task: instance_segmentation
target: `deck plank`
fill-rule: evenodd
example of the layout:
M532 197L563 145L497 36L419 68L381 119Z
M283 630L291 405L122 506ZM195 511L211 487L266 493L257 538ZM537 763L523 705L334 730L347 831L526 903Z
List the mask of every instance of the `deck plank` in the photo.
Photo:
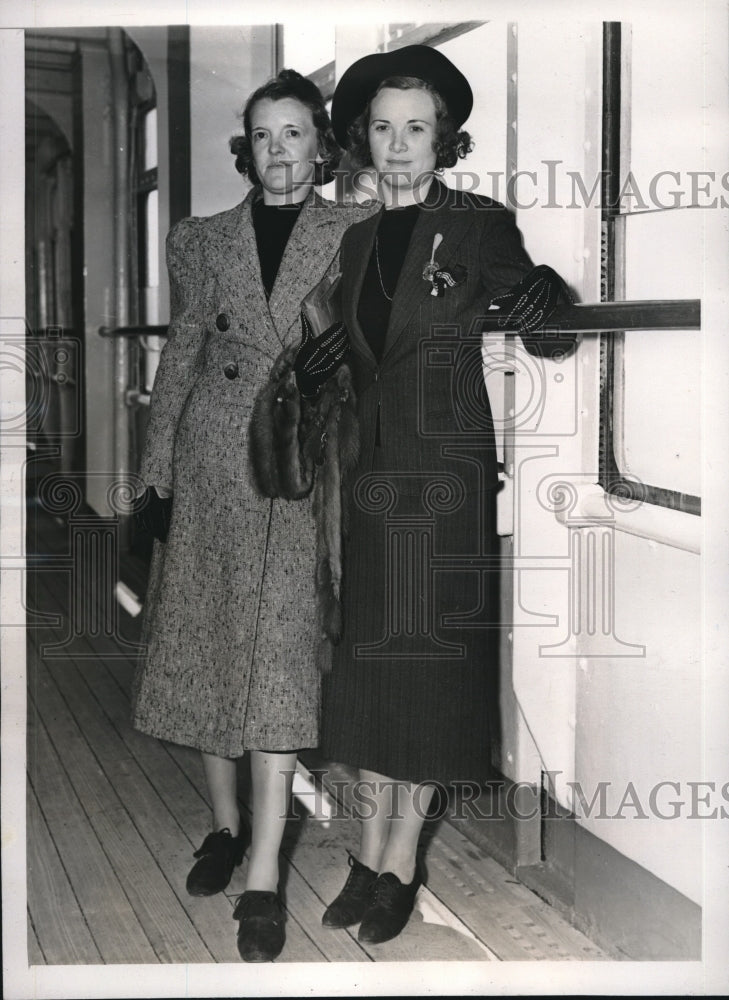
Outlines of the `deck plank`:
M49 831L87 922L91 928L104 963L138 963L157 962L157 958L83 809L34 706L29 706L29 773L32 784L42 805ZM42 898L29 901L35 923L35 909L43 904Z
M82 733L55 685L50 670L42 663L29 663L29 674L35 672L38 696L37 708L55 743L63 748L64 765L84 811L114 869L155 953L161 962L209 962L211 956L135 827L110 782L91 751ZM63 684L63 672L70 666L61 663L56 665L59 682Z
M38 634L36 639L41 655L50 661L54 659L61 661L69 657L94 659L96 656L132 662L143 652L138 640L139 622L127 614L120 606L116 606L116 634L110 633L112 622L101 622L103 601L98 593L90 594L87 588L83 604L86 611L93 606L98 614L97 628L93 635L86 631L79 635L74 631L85 623L73 621L68 609L72 599L70 570L59 569L40 563L31 567L28 575L27 600L31 622L34 612L50 611L60 617L59 623L51 628L43 623L30 625L29 632Z
M27 820L29 829L27 863L28 881L28 899L33 902L32 915L40 958L37 954L30 964L97 964L101 962L101 956L78 903L46 824L33 789L29 787L27 799Z
M78 672L69 665L63 671L63 692L73 709L76 721L148 850L155 859L181 907L205 944L209 955L195 959L188 957L187 961L210 961L210 954L218 962L238 961L238 955L232 935L231 907L221 895L202 901L188 895L185 886L186 877L193 862L192 853L197 846L180 822L187 819L189 811L180 817L172 799L165 802L99 704L92 703L93 695ZM180 779L178 793L183 792L183 802L192 799L196 808L195 825L200 825L199 814L209 812L178 770ZM83 669L87 673L103 673L103 667L86 664ZM160 752L160 758L169 760L168 756ZM155 784L161 783L157 774Z
M438 850L431 855L431 888L441 898L450 896L454 882L461 894L459 913L470 929L502 959L587 960L605 960L610 957L572 926L551 907L513 877L493 859L447 822L439 824L437 839Z

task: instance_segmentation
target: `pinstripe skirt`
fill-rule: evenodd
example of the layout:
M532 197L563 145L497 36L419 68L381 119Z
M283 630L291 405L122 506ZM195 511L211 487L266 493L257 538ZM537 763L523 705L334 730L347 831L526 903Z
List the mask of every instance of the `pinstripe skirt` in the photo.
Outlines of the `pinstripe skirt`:
M483 782L490 774L489 712L497 700L499 558L495 524L495 491L467 490L462 476L447 472L429 473L417 472L374 472L361 475L351 491L349 529L346 543L343 594L345 629L342 641L334 651L332 671L323 684L322 751L327 758L405 781Z

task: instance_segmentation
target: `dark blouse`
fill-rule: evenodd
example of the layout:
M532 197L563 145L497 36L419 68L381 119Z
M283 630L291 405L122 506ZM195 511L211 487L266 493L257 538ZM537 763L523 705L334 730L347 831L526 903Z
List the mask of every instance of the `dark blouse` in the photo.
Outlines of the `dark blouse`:
M269 298L278 272L285 248L303 203L280 205L267 205L260 199L252 205L252 220L255 232L262 280L267 299Z
M357 317L364 335L378 362L382 356L391 308L391 303L420 209L419 204L403 208L384 211L378 225L375 243L365 274L358 306Z

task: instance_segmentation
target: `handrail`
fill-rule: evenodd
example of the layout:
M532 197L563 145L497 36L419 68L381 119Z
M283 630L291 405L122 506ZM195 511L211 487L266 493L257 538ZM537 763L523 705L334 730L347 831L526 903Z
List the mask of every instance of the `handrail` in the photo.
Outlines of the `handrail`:
M697 299L680 299L676 300L639 300L558 306L545 326L531 335L540 332L548 336L563 333L604 332L621 332L626 330L699 329L701 322L701 301ZM168 325L140 325L142 326L99 327L99 335L106 338L151 335L165 337L168 332ZM499 317L485 314L479 318L482 332L512 332L506 327L501 327Z
M101 326L98 330L99 335L106 338L143 336L147 335L165 337L168 332L168 325L144 325L142 326L129 326L113 327Z
M596 482L588 485L576 484L576 491L579 501L571 512L571 524L576 524L578 510L588 522L592 517L605 518L604 498L613 495L638 501L630 507L630 514L621 514L618 508L611 509L614 526L618 529L639 534L692 551L698 551L698 527L681 522L680 531L676 531L671 515L662 512L671 507L677 512L700 516L701 502L699 497L628 480L616 466L611 437L607 448L609 464L607 469L602 469L602 459ZM542 354L554 337L553 348L574 347L574 340L563 335L593 332L608 335L641 330L699 329L701 324L701 301L697 299L679 300L637 300L560 306L551 316L544 329L532 331L527 335L527 340L540 344ZM506 490L513 503L513 459L515 444L514 429L508 418L513 414L514 398L514 377L506 379L504 401L504 478ZM659 511L660 530L651 528L651 515L636 516L632 513L645 500ZM483 318L482 333L515 331L498 327L498 320L487 315ZM498 534L510 534L514 525L504 514Z
M630 330L689 329L699 329L701 322L701 299L678 299L674 300L639 300L581 304L560 306L552 313L547 324L539 330L533 331L530 336L540 333L557 336L562 333L600 332L607 333ZM499 327L499 319L486 313L480 319L482 332L511 332L509 327Z

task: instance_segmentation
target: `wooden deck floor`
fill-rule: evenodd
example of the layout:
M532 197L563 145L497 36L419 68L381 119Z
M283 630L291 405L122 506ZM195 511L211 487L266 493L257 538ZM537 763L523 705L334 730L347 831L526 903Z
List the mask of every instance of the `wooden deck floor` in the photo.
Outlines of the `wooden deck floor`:
M210 811L199 755L190 749L160 742L134 731L129 725L129 691L134 668L129 645L138 639L138 621L119 608L117 634L103 628L110 614L113 580L73 589L68 567L57 562L69 553L70 526L32 504L28 516L29 559L28 610L56 617L28 630L28 940L31 965L238 962L232 908L245 880L245 860L225 894L201 900L186 895L185 880L195 850L209 830ZM311 816L300 800L295 799L285 840L283 886L287 912L287 943L279 962L363 962L417 960L597 960L609 957L446 822L440 822L427 848L428 889L421 890L416 911L403 934L385 945L362 947L354 931L329 931L320 925L322 909L338 892L347 870L345 849L357 846L357 822L346 816L326 822ZM241 800L246 803L246 773L241 766ZM71 634L81 618L93 627Z

